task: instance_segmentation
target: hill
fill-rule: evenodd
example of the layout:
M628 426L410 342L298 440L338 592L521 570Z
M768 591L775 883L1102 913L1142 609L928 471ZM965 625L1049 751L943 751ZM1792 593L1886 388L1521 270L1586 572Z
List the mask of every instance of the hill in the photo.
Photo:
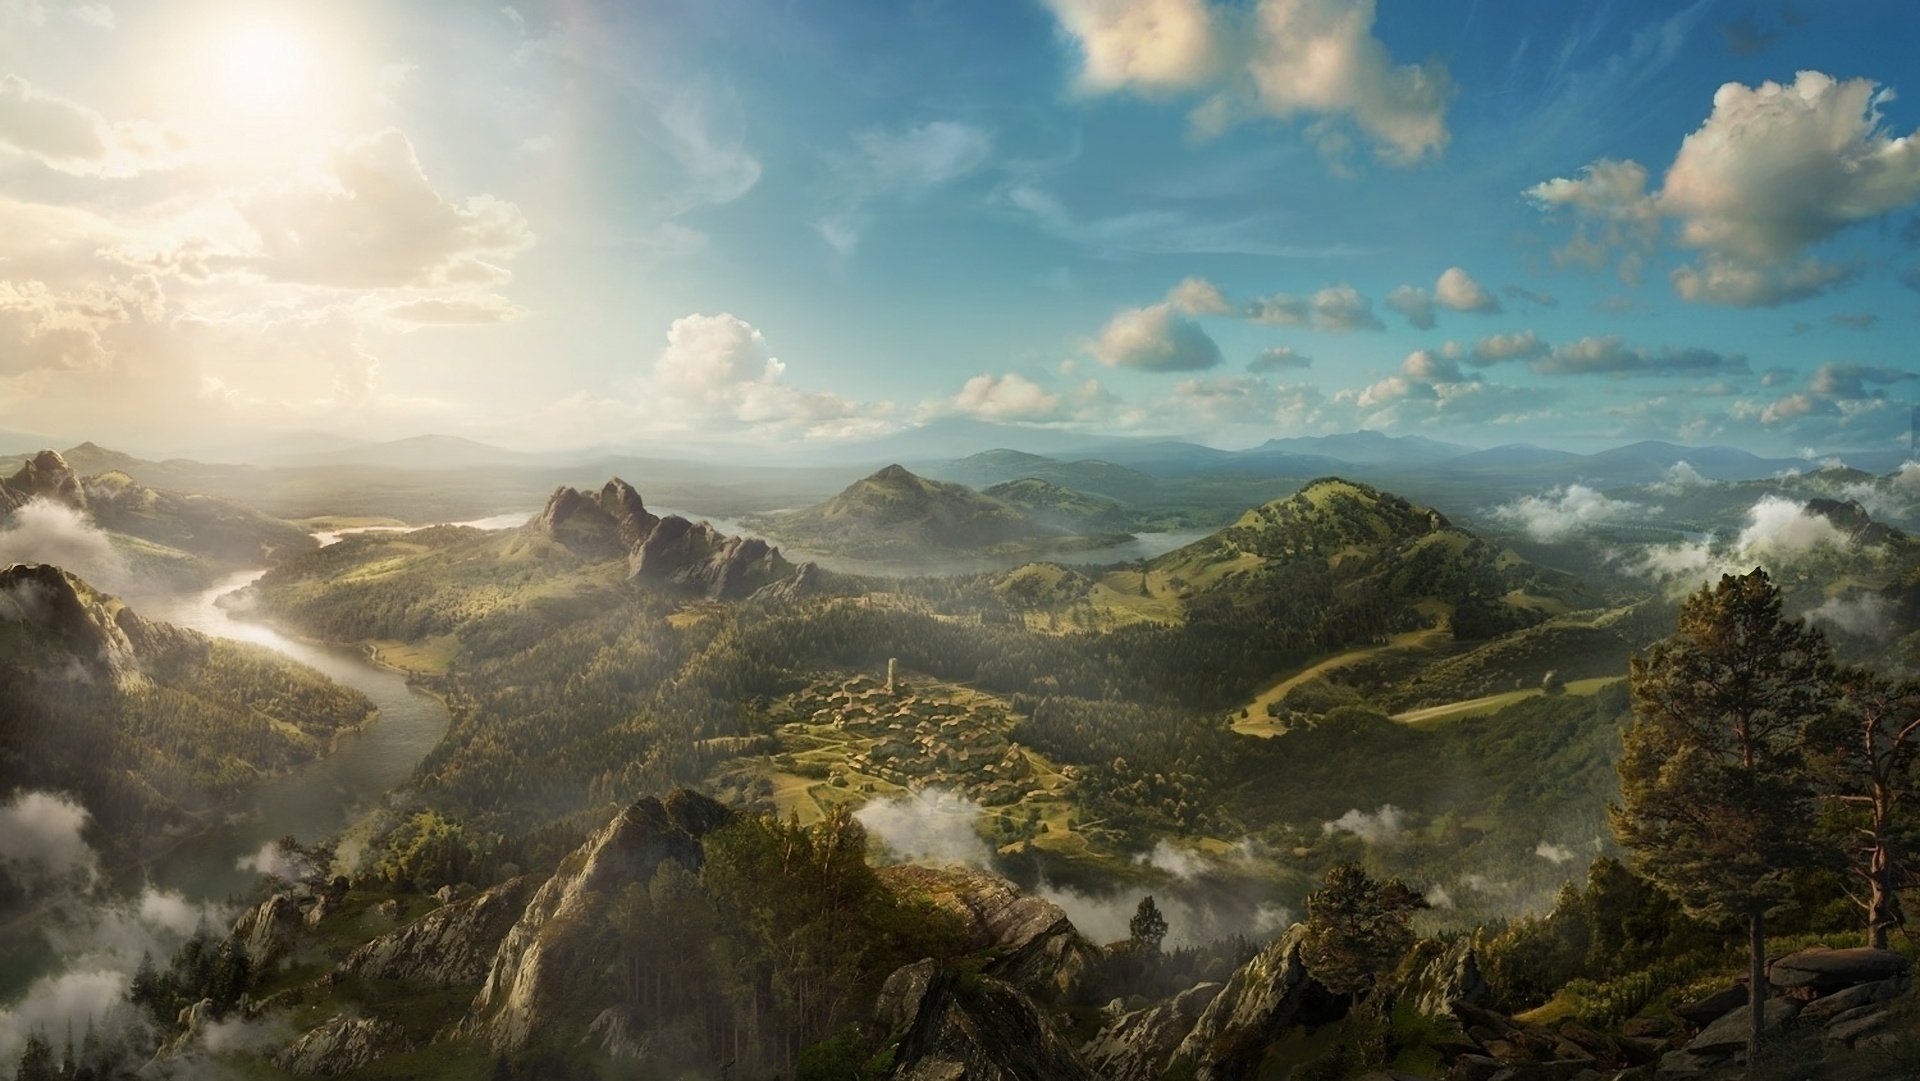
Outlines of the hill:
M988 487L981 494L1018 509L1040 524L1076 532L1095 531L1119 531L1128 528L1130 515L1121 501L1098 495L1091 495L1039 477L1025 477Z
M1067 537L1069 529L1045 524L1016 506L958 484L921 477L898 465L891 465L851 485L828 501L810 508L756 519L756 524L779 538L804 547L856 555L897 555L921 550L972 551L1038 546ZM1066 491L1050 486L1046 489L1021 489L1042 502L1049 493Z
M1025 478L1035 478L1065 487L1130 503L1160 496L1164 485L1160 479L1139 471L1097 459L1066 460L1004 449L995 449L926 468L923 472L935 478L983 488Z
M134 855L185 826L193 815L211 810L262 775L277 773L328 751L334 738L368 720L372 706L364 697L262 648L219 640L140 616L120 601L56 566L17 563L0 571L0 699L9 703L0 730L0 790L21 787L74 793L100 823L104 847L116 855Z

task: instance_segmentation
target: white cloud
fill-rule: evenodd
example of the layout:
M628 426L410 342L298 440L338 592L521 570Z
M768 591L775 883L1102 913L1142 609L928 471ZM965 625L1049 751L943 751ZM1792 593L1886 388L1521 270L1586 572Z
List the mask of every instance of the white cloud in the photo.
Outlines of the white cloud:
M1461 267L1453 266L1444 271L1437 279L1433 294L1434 302L1456 311L1491 314L1500 312L1502 308L1499 301L1486 290Z
M156 125L143 123L113 123L83 105L44 93L17 75L0 76L0 149L27 156L52 169L75 175L124 177L177 164L185 147L178 135Z
M1166 300L1181 312L1190 315L1230 315L1234 310L1217 285L1201 277L1188 277L1176 285L1168 294Z
M1148 866L1182 880L1191 880L1208 870L1208 861L1200 855L1188 849L1177 846L1162 838L1157 841L1152 849L1136 856L1134 862L1141 865Z
M1530 370L1541 375L1607 375L1615 377L1693 375L1747 372L1748 364L1745 357L1701 348L1663 347L1657 351L1626 345L1618 334L1599 337L1586 337L1557 347L1527 363Z
M1771 495L1761 498L1748 511L1748 523L1734 542L1738 551L1744 558L1784 560L1823 547L1845 547L1849 539L1826 516L1808 511L1799 501Z
M1849 596L1830 597L1804 614L1808 622L1831 627L1847 635L1882 640L1890 636L1895 626L1895 604L1880 594L1862 591Z
M647 387L655 400L645 403L648 419L665 430L680 430L699 425L743 425L770 435L798 434L808 438L831 439L876 432L892 408L891 403L867 403L849 400L831 393L802 391L785 383L788 365L774 356L761 331L745 321L725 311L717 315L695 314L676 319L668 329L666 347L655 357Z
M1711 482L1706 479L1698 470L1685 460L1680 460L1673 463L1662 475L1660 480L1648 485L1648 491L1657 495L1676 496L1692 489L1708 486Z
M1134 89L1150 94L1207 90L1213 93L1191 116L1198 134L1216 135L1238 115L1256 112L1283 119L1307 120L1306 134L1336 163L1350 155L1353 130L1372 145L1375 158L1393 165L1411 165L1441 152L1450 138L1444 114L1454 86L1439 63L1397 64L1373 30L1377 15L1374 0L1257 0L1251 11L1206 0L1047 0L1066 34L1078 44L1083 59L1078 83L1089 93Z
M901 796L871 800L853 815L871 835L881 841L894 858L902 861L938 865L956 864L983 869L991 867L992 850L977 830L986 808L963 794L943 788L928 788Z
M1265 349L1254 357L1247 365L1247 370L1256 373L1272 373L1310 368L1312 362L1311 358L1302 354L1290 347L1277 346Z
M38 497L17 508L12 515L0 521L0 567L13 563L40 563L58 566L98 589L117 595L136 582L123 557L115 550L106 533L97 528L82 513L62 503Z
M260 193L241 201L238 210L257 238L256 249L229 262L276 280L357 288L411 286L471 286L498 283L509 275L500 263L525 251L536 239L517 206L484 194L454 202L433 189L408 139L397 130L388 130L335 145L325 174L277 191Z
M1175 311L1172 302L1163 302L1142 308L1126 309L1116 314L1088 346L1088 351L1104 365L1150 371L1197 371L1219 366L1223 359L1218 346L1198 325Z
M969 379L952 402L955 411L982 419L1001 421L1042 421L1056 419L1063 403L1063 398L1015 372L1002 375L980 374Z
M1320 290L1313 299L1313 322L1317 329L1335 332L1344 332L1363 329L1382 329L1382 324L1372 311L1370 302L1350 285L1342 284Z
M1698 129L1685 137L1658 191L1649 191L1647 169L1632 161L1597 160L1576 178L1553 179L1529 189L1527 195L1544 210L1568 210L1581 224L1562 258L1599 265L1620 249L1636 260L1652 248L1663 217L1678 221L1678 244L1702 252L1700 263L1676 267L1670 277L1684 301L1766 308L1813 296L1851 280L1854 270L1810 256L1807 250L1848 228L1920 204L1920 138L1895 136L1884 127L1879 109L1893 94L1868 79L1839 80L1817 71L1801 71L1792 83L1724 84L1716 92L1711 113Z
M1539 494L1522 497L1493 509L1493 517L1518 525L1537 541L1552 542L1643 510L1638 504L1611 498L1586 485L1571 484Z
M1531 360L1541 358L1551 352L1551 347L1532 330L1528 329L1517 333L1488 335L1481 338L1470 351L1469 362L1483 366L1511 360Z
M1391 804L1384 804L1371 814L1354 807L1335 820L1322 822L1322 833L1327 836L1343 833L1351 834L1368 843L1389 844L1396 843L1403 837L1407 823L1405 812Z
M1385 300L1385 305L1390 309L1403 315L1414 328L1424 330L1433 328L1436 323L1432 297L1427 290L1417 286L1403 285L1393 290Z
M1542 840L1536 847L1534 854L1539 857L1557 865L1568 863L1575 858L1576 853L1569 847Z
M0 807L0 863L18 880L35 887L49 883L90 884L98 870L94 853L82 836L90 816L85 807L63 795L38 791L21 791Z
M1099 92L1128 88L1157 92L1196 87L1215 76L1223 53L1218 15L1208 0L1045 0L1066 33L1078 43L1083 58L1079 81L1086 91Z

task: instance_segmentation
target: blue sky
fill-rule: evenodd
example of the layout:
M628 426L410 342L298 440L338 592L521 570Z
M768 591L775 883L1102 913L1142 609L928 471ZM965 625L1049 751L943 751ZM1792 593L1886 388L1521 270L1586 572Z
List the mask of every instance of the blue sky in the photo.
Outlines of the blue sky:
M1487 445L1522 440L1581 448L1647 437L1818 453L1904 444L1920 313L1920 95L1912 49L1920 18L1907 4L1413 2L1402 0L993 0L897 3L133 3L0 0L0 428L166 449L298 428L380 438L440 430L531 448L724 442L808 450L953 417L1107 434L1180 435L1229 446L1363 426Z

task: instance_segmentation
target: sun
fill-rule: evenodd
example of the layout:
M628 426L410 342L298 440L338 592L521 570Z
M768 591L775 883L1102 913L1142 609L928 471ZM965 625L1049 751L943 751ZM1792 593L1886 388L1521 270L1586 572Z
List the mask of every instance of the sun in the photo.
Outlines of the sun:
M209 72L227 106L241 113L281 113L309 103L319 80L318 54L311 36L292 24L254 23L235 26L218 35L211 49Z

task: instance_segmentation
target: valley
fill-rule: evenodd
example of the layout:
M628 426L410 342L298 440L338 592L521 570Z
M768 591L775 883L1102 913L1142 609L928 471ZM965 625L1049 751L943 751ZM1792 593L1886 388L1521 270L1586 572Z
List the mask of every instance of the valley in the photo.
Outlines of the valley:
M155 981L127 986L170 1047L206 1047L209 1009L251 1022L272 1018L291 1032L259 1050L216 1050L222 1068L363 1077L590 1076L608 1062L669 1062L696 1071L724 1054L780 1076L842 1033L882 1034L855 1016L919 1011L883 1051L895 1077L937 1061L968 1010L1014 1010L1032 1030L967 1054L1044 1057L1060 1075L1151 1077L1186 1061L1214 1061L1197 1034L1222 1021L1178 1015L1184 1043L1133 1030L1195 985L1274 980L1283 934L1340 867L1425 885L1419 933L1452 951L1471 937L1488 973L1501 973L1501 1024L1541 1024L1526 1008L1571 1009L1579 983L1540 982L1539 963L1521 960L1547 914L1615 858L1606 811L1624 732L1632 725L1627 659L1672 633L1683 590L1623 571L1621 549L1659 553L1699 543L1690 559L1768 562L1794 612L1875 612L1886 621L1866 636L1833 622L1834 648L1893 673L1920 667L1920 559L1902 526L1820 492L1870 483L1896 496L1900 477L1741 485L1727 511L1748 523L1729 542L1667 524L1622 523L1541 542L1506 509L1523 497L1454 517L1363 481L1309 477L1209 528L1137 534L1130 552L1102 531L1153 522L1146 504L1066 488L1062 479L995 480L976 491L894 466L868 476L817 509L712 519L655 506L619 477L551 490L542 507L449 525L378 514L378 503L332 502L302 515L301 526L226 514L260 537L298 528L307 541L246 548L194 526L204 512L186 498L151 490L127 515L129 480L63 480L52 459L31 459L12 490L71 511L112 553L170 540L214 577L152 577L131 602L139 616L71 580L84 622L61 624L61 647L119 683L160 678L169 663L129 642L211 634L273 651L357 705L362 717L305 754L212 782L143 847L83 761L63 773L15 773L14 785L75 793L105 870L91 885L12 879L10 896L75 915L127 895L147 907L178 903L200 916L148 931L163 949ZM780 934L823 935L834 1006L782 988L790 959ZM17 607L3 640L18 684L47 690L45 657L29 609ZM1127 942L1128 912L1152 893L1173 927L1164 961L1145 964ZM62 972L38 924L16 925L20 996ZM656 917L707 943L652 990ZM1333 1034L1264 1051L1300 1063L1331 1052L1359 1023L1328 1005ZM1127 482L1126 466L1015 460L1058 478ZM775 852L814 851L819 875L793 881L799 908L762 891L799 872ZM245 1002L190 957L245 957ZM890 988L924 956L927 997L889 1008ZM1087 996L1122 990L1143 1014L1087 1013ZM1786 550L1754 533L1759 514L1788 508ZM755 958L760 990L739 990L718 958ZM822 881L841 882L857 904L813 909ZM311 730L311 706L285 705L274 731ZM1431 1000L1419 1025L1481 1023ZM1451 980L1456 956L1395 978ZM31 717L16 739L50 739L60 722ZM1396 1036L1409 1067L1439 1044ZM942 972L976 970L984 982L963 993ZM143 726L128 704L103 715L114 725ZM107 634L100 662L72 634Z

